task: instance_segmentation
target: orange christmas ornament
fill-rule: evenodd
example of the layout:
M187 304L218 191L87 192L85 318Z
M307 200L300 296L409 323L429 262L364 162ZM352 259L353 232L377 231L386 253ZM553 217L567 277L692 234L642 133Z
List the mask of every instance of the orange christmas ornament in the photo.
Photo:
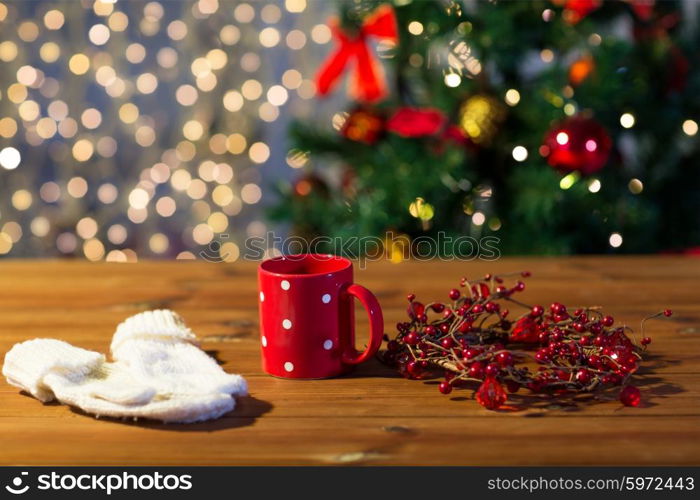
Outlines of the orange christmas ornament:
M569 69L569 81L574 87L579 85L595 70L595 65L592 57L588 56L584 56L572 64Z
M384 130L384 121L382 117L372 112L364 110L356 110L351 113L346 120L341 130L341 134L345 137L351 140L368 144L372 144L376 142Z

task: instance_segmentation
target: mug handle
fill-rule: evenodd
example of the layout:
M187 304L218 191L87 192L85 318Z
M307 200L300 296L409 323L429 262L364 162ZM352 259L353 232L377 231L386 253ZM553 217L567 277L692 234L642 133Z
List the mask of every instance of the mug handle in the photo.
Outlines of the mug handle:
M383 339L384 329L383 315L379 304L374 295L367 289L361 285L351 284L344 290L350 295L356 297L360 301L367 311L370 322L370 341L367 348L361 353L354 352L350 353L346 352L342 355L342 359L343 363L353 365L360 364L376 354L380 347ZM354 346L351 346L352 351L355 351Z

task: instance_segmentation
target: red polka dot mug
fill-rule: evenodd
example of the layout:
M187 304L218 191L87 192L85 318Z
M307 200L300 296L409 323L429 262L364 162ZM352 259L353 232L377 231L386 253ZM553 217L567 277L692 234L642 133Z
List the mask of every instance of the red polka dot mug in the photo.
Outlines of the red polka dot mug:
M380 306L373 294L363 287L353 283L353 266L350 260L332 255L312 254L280 256L264 261L258 269L261 346L263 370L273 376L288 378L315 379L332 377L347 373L353 366L363 362L375 355L381 345L383 334L383 318ZM355 350L353 297L359 299L368 312L370 323L370 340L366 349L362 353Z

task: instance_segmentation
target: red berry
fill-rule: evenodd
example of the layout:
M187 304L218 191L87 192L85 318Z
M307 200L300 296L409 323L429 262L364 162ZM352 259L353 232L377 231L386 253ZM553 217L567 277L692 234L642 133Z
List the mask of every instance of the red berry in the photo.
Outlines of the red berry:
M467 333L471 328L472 324L471 322L463 321L458 328L458 331L461 333Z
M523 291L525 288L525 283L521 282L523 281L518 281L515 286L514 289L517 291Z
M597 368L599 367L601 362L601 358L596 355L592 355L588 357L587 361L589 366L593 368Z
M639 405L641 401L641 395L640 391L637 387L633 386L626 386L620 393L619 398L622 403L626 406L630 406L635 407Z
M387 350L391 352L393 352L398 351L400 347L398 342L396 340L392 340L388 342L387 346Z
M645 346L650 344L652 341L653 340L649 337L645 337L641 339L641 344Z
M441 393L446 395L451 393L452 391L452 386L449 382L445 381L444 381L439 384L439 390Z
M440 313L445 309L445 305L442 303L436 303L431 305L431 307L435 312Z
M490 313L491 313L495 312L499 310L499 305L496 303L492 302L488 301L485 306L485 310Z
M550 305L550 309L552 313L556 315L560 315L566 312L566 309L564 305L560 303L556 302L555 302Z
M454 346L454 342L452 338L450 337L444 337L440 342L441 346L446 349L450 349Z
M407 300L412 303L415 298L416 297L414 293L413 295L412 293L407 295Z
M406 370L408 374L414 377L418 377L422 372L422 370L419 362L415 361L410 361L406 366Z
M409 333L403 337L403 339L406 344L412 345L416 345L420 340L420 336L414 331Z
M613 325L614 323L614 318L611 316L604 316L601 321L604 326L609 327Z
M531 316L535 317L543 315L544 309L541 305L536 305L532 307L531 312Z
M469 368L468 372L468 376L471 378L479 379L483 378L484 370L483 363L479 362L473 362Z
M477 304L472 307L472 312L476 314L482 313L484 311L484 307L480 304Z
M535 360L539 363L547 363L549 360L549 354L547 350L545 349L539 349L535 354Z
M449 293L449 298L452 300L457 300L461 295L460 291L457 289L451 289Z
M485 373L486 377L493 377L497 376L500 372L500 369L497 363L490 363L490 364L486 366Z
M588 385L591 381L592 378L590 370L582 369L577 371L575 377L576 381L584 385Z
M424 332L427 335L431 335L429 336L435 335L437 331L435 327L431 325L429 325L425 327Z
M506 367L512 365L514 361L513 356L510 352L506 351L502 351L504 352L500 352L497 356L497 360L500 365L504 367Z
M531 272L529 271L523 271L521 274L521 276L526 278L531 276Z
M478 349L474 348L468 348L463 351L464 358L467 359L472 359L479 355L482 352Z
M663 315L666 317L668 317L672 316L673 313L671 309L666 309L663 311Z
M418 318L424 314L425 309L424 305L420 302L416 301L415 302L411 301L411 302L407 308L407 312L410 318Z

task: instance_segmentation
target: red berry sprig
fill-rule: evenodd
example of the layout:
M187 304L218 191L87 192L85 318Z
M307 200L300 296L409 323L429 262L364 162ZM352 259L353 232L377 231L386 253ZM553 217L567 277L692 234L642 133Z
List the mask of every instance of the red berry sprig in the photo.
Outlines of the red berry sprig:
M638 406L641 400L640 391L627 383L637 370L651 338L642 337L638 346L627 334L632 330L625 326L616 326L614 318L601 312L599 307L576 308L571 311L563 304L555 302L548 307L527 305L513 297L525 289L525 283L519 279L507 287L504 280L515 275L489 275L471 282L463 277L459 287L448 291L449 301L424 304L413 294L407 295L409 321L397 323L398 333L382 354L382 359L408 378L419 379L433 376L436 370L445 370L445 377L438 387L441 394L450 394L455 386L470 381L480 383L475 399L483 406L492 410L502 407L507 398L505 388L513 394L523 387L535 393L569 393L588 392L613 387L622 387L618 398L626 406ZM510 320L509 303L527 309L519 316ZM642 333L646 320L660 316L671 316L672 312L667 309L642 320ZM532 273L522 271L517 277L528 278Z

